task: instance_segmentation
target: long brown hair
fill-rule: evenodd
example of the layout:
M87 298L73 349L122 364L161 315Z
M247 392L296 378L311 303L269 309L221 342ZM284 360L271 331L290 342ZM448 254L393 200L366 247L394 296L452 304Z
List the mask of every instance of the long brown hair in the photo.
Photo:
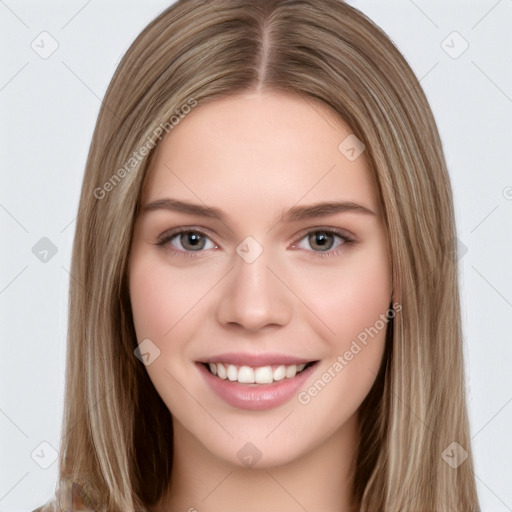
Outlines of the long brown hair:
M257 89L283 91L325 103L345 121L365 146L383 208L392 262L394 297L403 306L388 330L387 348L380 375L360 410L361 438L352 495L362 511L478 511L465 397L461 325L455 250L455 229L450 182L435 121L416 76L387 36L369 18L340 0L180 0L161 14L144 29L121 60L102 103L87 162L79 206L71 271L65 401L56 498L40 510L66 508L76 492L92 509L110 511L144 510L159 500L170 478L173 446L171 415L154 388L143 365L134 355L137 342L133 326L127 282L127 262L137 207L146 172L158 141L186 116L187 110L224 96ZM468 452L468 458L455 468L443 455L453 442L457 454Z

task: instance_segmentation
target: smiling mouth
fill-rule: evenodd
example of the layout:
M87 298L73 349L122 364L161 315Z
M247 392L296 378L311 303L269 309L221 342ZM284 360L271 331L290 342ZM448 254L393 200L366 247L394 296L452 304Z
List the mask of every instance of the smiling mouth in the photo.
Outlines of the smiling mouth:
M307 363L284 365L270 365L255 367L242 365L240 366L227 363L200 363L207 369L209 373L221 379L248 385L253 384L271 384L285 380L292 379L317 363L319 361L312 361Z

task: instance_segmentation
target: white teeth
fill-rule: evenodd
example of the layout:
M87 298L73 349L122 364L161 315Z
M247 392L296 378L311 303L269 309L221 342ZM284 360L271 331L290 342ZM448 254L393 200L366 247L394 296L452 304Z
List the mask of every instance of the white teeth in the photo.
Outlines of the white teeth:
M282 380L285 376L286 374L286 368L284 365L280 365L274 370L273 375L273 379L276 381Z
M254 383L255 381L255 371L250 367L246 366L242 366L238 371L238 382L243 383Z
M237 381L244 384L250 384L254 383L261 384L269 384L275 381L279 381L285 378L293 378L306 367L305 363L297 365L279 365L273 371L271 366L258 367L254 368L249 366L244 366L238 367L232 364L220 363L209 363L209 368L211 373L224 380Z
M267 367L257 367L254 373L255 377L255 382L260 384L264 384L271 383L273 380L273 372L271 367L269 366L265 366Z
M237 380L238 374L237 367L233 365L228 365L227 368L226 373L227 371L227 377L230 381L234 381Z
M297 366L293 365L294 366L288 366L286 367L285 376L288 378L293 378L296 374L297 370Z
M217 375L222 379L226 379L227 377L226 369L222 363L217 363Z

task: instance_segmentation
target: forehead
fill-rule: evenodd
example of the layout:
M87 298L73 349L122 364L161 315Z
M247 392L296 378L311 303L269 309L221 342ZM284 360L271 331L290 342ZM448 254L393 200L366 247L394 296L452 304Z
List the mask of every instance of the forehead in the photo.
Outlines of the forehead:
M199 201L228 210L232 207L239 214L249 211L263 214L276 207L291 206L300 201L308 203L318 200L352 200L377 209L376 191L364 151L356 160L347 158L343 142L353 135L350 127L325 105L313 99L291 94L265 92L230 96L195 107L160 143L150 169L145 192L146 201L169 197Z

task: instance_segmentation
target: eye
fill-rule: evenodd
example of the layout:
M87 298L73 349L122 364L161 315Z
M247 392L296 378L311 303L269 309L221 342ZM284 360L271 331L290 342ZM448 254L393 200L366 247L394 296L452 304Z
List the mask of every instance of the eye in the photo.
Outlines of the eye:
M291 247L308 250L312 250L315 252L321 252L325 253L330 252L335 252L341 246L352 243L354 241L350 237L343 233L333 230L322 229L309 232L295 244Z
M199 252L206 249L217 248L216 244L203 233L199 231L189 229L187 230L182 230L177 232L165 234L158 240L157 245L169 244L174 249L180 252Z

